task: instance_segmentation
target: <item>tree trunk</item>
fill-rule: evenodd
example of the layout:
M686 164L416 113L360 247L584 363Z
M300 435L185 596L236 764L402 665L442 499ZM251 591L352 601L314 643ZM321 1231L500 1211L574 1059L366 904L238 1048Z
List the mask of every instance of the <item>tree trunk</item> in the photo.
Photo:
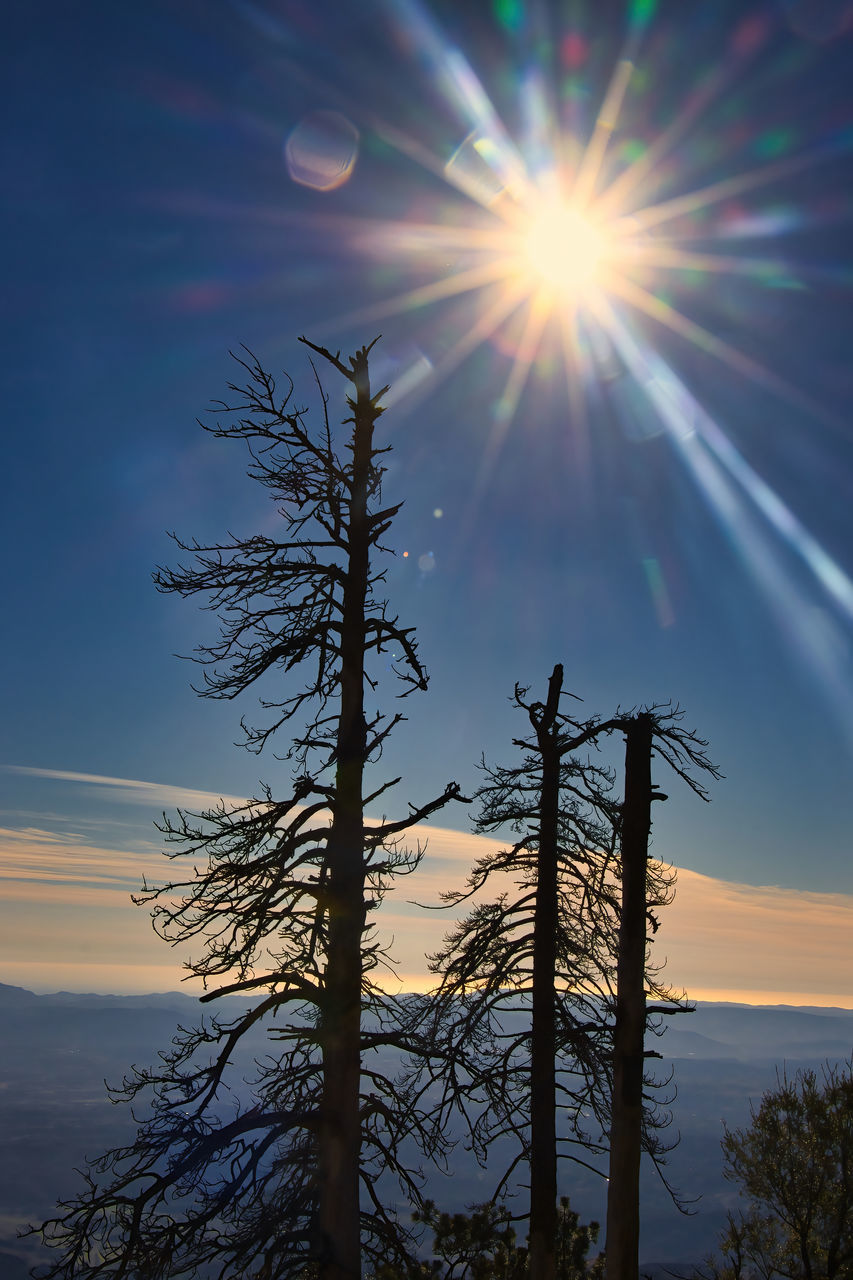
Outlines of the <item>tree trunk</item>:
M365 612L369 569L369 525L367 506L373 426L378 412L371 402L366 353L356 356L352 486L349 507L349 557L344 592L341 640L340 706L336 758L336 796L328 849L329 876L327 905L328 935L324 1006L321 1018L323 1088L318 1141L318 1223L321 1241L319 1280L359 1280L361 1273L359 1179L361 1137L359 1107L362 979L362 937L365 924L363 822L363 778L366 744L364 695Z
M530 1280L554 1280L556 1272L557 1190L555 1057L556 1053L554 992L558 922L558 819L560 792L560 752L556 726L564 668L558 663L550 677L547 702L535 724L542 765L542 780L540 796L532 987L530 1205L529 1270Z
M621 839L622 885L617 974L617 1000L613 1042L613 1082L606 1234L606 1280L638 1280L639 1212L639 1179L642 1130L642 1104L646 1013L645 980L647 899L646 878L652 801L651 758L653 725L651 716L642 712L626 724L625 790Z

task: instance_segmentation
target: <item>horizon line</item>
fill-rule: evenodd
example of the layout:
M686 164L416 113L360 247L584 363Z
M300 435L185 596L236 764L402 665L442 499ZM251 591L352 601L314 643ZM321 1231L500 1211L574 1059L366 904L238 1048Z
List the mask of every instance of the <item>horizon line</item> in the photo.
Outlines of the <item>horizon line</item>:
M800 1010L821 1009L853 1014L853 998L850 1004L838 1003L845 998L835 993L795 992L701 989L694 994L687 993L688 1003L699 1005L715 1004L751 1008L796 1009ZM137 987L120 990L103 988L56 986L49 982L38 982L30 987L14 982L4 982L0 970L0 987L19 991L38 997L58 995L127 998L176 996L197 1000L203 992L197 989L182 989L177 986L159 988ZM413 984L401 988L396 992L388 992L392 997L429 993ZM252 998L234 993L233 998Z

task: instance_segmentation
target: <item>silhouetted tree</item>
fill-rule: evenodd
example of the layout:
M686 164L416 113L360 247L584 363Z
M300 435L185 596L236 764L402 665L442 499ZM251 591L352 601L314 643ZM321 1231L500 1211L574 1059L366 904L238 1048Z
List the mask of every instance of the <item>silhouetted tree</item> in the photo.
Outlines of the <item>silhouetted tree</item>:
M825 1066L822 1079L812 1069L799 1070L791 1080L783 1073L775 1089L766 1091L747 1128L724 1131L725 1177L737 1184L746 1206L730 1216L721 1241L722 1259L712 1261L697 1275L720 1280L839 1280L853 1275L853 1061L841 1067Z
M137 1270L149 1280L208 1269L217 1277L272 1279L307 1273L327 1280L353 1280L361 1274L362 1244L372 1260L405 1256L398 1224L384 1209L374 1182L385 1170L397 1175L412 1200L418 1189L399 1144L422 1131L422 1114L382 1068L380 1050L402 1044L406 1005L385 998L374 973L386 958L368 923L393 876L414 869L422 851L401 848L403 834L458 794L456 785L395 821L368 822L364 814L397 779L380 782L365 795L364 774L403 715L368 711L365 704L388 657L407 692L427 685L411 629L401 626L380 595L384 572L375 564L398 505L381 506L382 449L373 442L381 392L370 392L367 346L344 362L324 348L306 344L351 383L349 429L341 448L330 425L325 394L323 426L307 426L304 410L291 407L292 382L283 395L253 356L242 361L248 386L229 385L237 401L220 407L229 419L210 428L216 437L243 440L250 455L249 474L269 490L282 518L282 531L209 545L179 543L192 563L154 575L160 590L203 598L220 617L220 639L195 654L204 667L203 696L232 700L271 675L303 674L304 684L262 684L266 724L245 728L247 746L258 752L298 712L306 718L289 751L295 781L287 799L275 799L270 788L242 806L164 819L163 831L188 866L187 876L146 892L159 932L172 942L195 942L202 953L186 967L209 987L205 1002L230 994L256 997L237 1014L179 1034L154 1069L135 1070L118 1095L133 1100L153 1090L153 1109L130 1146L109 1152L89 1166L86 1190L41 1229L62 1255L44 1274L50 1277L128 1277ZM228 1087L247 1032L260 1024L268 1027L269 1053L257 1067L249 1103L231 1102Z
M595 737L599 722L578 723L560 711L563 671L559 664L552 673L545 702L528 701L527 690L516 685L514 702L527 716L533 733L514 742L523 752L518 765L483 767L488 781L478 791L477 829L482 832L511 828L519 837L507 848L487 854L474 866L464 891L444 895L445 904L455 907L498 880L515 882L516 894L505 891L492 902L479 902L446 938L443 949L431 959L431 969L442 977L434 996L435 1040L443 1055L431 1066L442 1087L440 1114L459 1108L466 1116L474 1150L483 1164L495 1140L513 1134L519 1142L516 1156L502 1172L494 1194L501 1195L521 1160L530 1168L529 1235L531 1276L552 1280L556 1265L557 1220L557 1106L567 1112L570 1138L585 1147L597 1146L583 1113L602 1116L606 1105L608 1070L605 1008L613 962L613 837L616 809L609 795L613 780L607 770L574 754Z
M579 722L559 711L563 672L559 664L551 675L546 702L528 702L526 689L516 688L515 703L529 718L533 735L515 742L523 754L518 766L486 768L487 782L479 791L478 831L515 830L519 838L507 848L487 855L475 865L464 892L445 894L445 904L456 905L480 892L493 877L514 878L518 892L478 905L449 935L430 967L442 977L434 998L436 1056L430 1070L442 1087L439 1116L459 1108L465 1115L475 1152L483 1163L494 1141L512 1133L520 1141L516 1156L502 1172L495 1194L500 1194L522 1160L530 1165L530 1274L537 1280L553 1280L555 1264L558 1149L566 1141L578 1161L578 1146L600 1152L615 1127L617 1154L610 1164L619 1174L636 1136L638 1166L641 1141L658 1161L666 1150L658 1130L669 1120L650 1091L654 1081L645 1075L643 1037L649 1012L674 1012L685 1004L662 985L646 957L646 918L653 908L670 900L671 877L647 860L648 825L639 869L642 912L640 947L635 944L638 850L635 794L639 782L633 762L623 805L612 796L613 774L580 752L617 730L633 743L638 725L647 727L661 755L702 795L690 768L711 769L698 739L679 728L680 713L665 707ZM621 1107L625 1079L633 1090L638 1066L640 1130L625 1125ZM557 1143L557 1111L564 1112L569 1134ZM646 1011L645 985L659 1003ZM625 1073L625 1045L636 1055ZM636 1013L640 1016L639 1051L634 1037Z
M620 889L615 1002L612 1036L612 1075L606 1233L607 1280L637 1280L639 1239L639 1174L643 1145L656 1159L662 1151L648 1125L646 1059L656 1055L644 1045L650 1014L670 1014L689 1007L684 999L674 1001L672 992L660 986L649 962L649 932L659 927L653 909L671 899L674 883L668 893L661 883L659 868L649 861L652 802L667 799L652 783L652 758L655 753L704 800L709 799L701 775L721 776L706 754L707 742L681 726L682 714L678 708L655 706L616 718L600 727L619 727L625 734L625 784L618 825ZM649 1007L647 994L660 1003Z

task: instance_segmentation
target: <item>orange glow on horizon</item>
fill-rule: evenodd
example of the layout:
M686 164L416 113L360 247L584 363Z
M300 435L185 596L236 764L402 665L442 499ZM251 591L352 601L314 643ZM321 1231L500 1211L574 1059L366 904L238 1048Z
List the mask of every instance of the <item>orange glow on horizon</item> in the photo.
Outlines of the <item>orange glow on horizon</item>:
M42 828L0 828L0 941L0 982L46 991L65 989L110 993L193 990L180 964L187 954L169 953L152 929L146 908L134 908L129 895L139 890L142 873L155 882L175 873L150 839L151 825L166 803L184 802L188 808L209 807L220 796L125 779L31 770L52 785L83 787L100 792L96 805L111 801L123 835L133 831L132 843L122 848L87 840L68 825L52 831ZM661 915L661 928L653 943L653 961L666 964L663 980L694 999L753 1004L777 1004L853 1008L853 956L849 944L853 923L853 895L727 882L683 868L678 871L675 901ZM374 917L378 939L388 947L399 976L380 971L375 975L388 992L425 991L435 984L423 957L437 950L454 914L424 910L419 904L436 904L442 891L462 887L471 865L496 843L493 839L447 828L425 826L412 835L428 847L422 865Z

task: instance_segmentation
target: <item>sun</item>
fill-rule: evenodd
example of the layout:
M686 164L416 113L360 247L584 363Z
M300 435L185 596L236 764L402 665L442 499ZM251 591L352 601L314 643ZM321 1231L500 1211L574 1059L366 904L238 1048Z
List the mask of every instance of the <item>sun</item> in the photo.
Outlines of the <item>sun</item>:
M579 303L587 296L592 287L601 282L603 264L608 255L608 237L606 227L596 220L594 214L569 201L548 198L535 208L521 232L521 258L523 266L541 289L567 303Z

